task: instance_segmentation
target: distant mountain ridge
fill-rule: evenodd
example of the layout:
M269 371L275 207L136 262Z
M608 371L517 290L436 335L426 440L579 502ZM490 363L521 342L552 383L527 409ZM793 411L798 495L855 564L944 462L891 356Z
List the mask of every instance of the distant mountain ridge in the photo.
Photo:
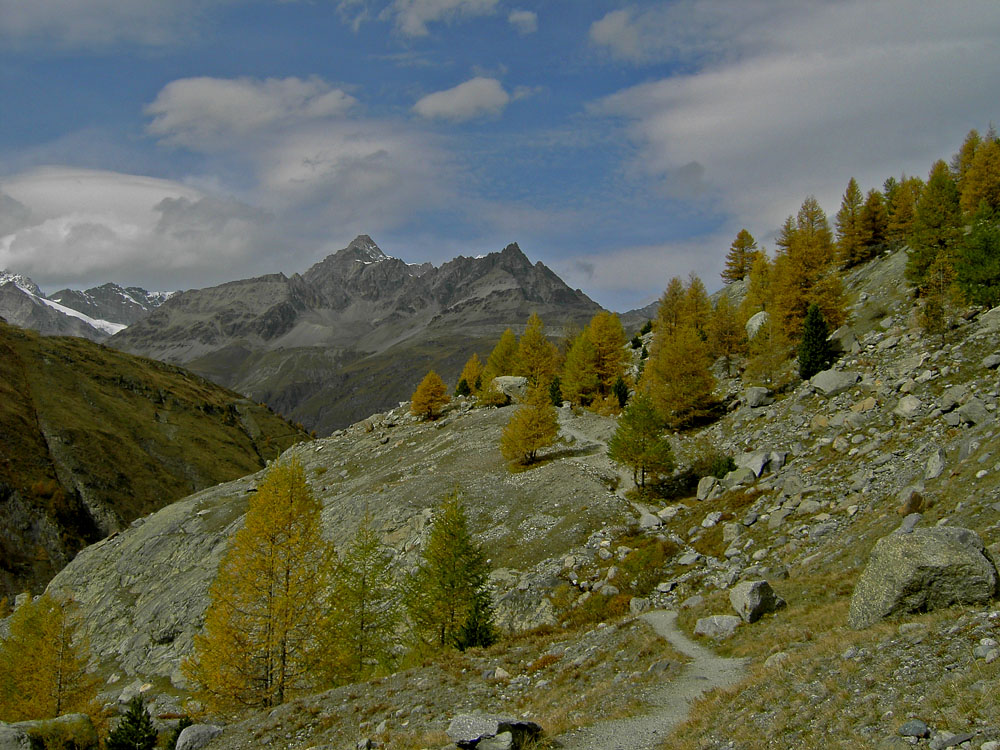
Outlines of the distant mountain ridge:
M301 275L274 274L177 294L108 342L115 347L170 362L181 363L202 375L265 402L288 417L324 434L407 399L428 369L435 368L446 380L455 378L466 358L476 351L485 356L507 326L519 330L532 312L540 314L554 336L565 326L582 326L601 307L579 290L573 290L541 262L532 264L516 244L478 258L460 256L435 268L432 264L410 264L385 254L368 235L360 235L346 247L315 264Z
M0 269L0 315L13 325L38 331L44 335L72 335L96 341L102 341L145 316L174 293L149 292L138 287L124 288L116 284L109 283L83 291L64 289L48 296L44 294L35 282L27 276Z

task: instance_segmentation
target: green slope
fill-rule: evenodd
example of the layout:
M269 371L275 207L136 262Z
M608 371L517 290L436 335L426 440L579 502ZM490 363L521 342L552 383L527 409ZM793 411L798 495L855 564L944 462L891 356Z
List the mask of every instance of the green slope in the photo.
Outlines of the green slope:
M45 337L0 322L0 596L41 586L84 546L146 514L202 488L259 470L266 461L307 436L270 410L181 369L74 338Z

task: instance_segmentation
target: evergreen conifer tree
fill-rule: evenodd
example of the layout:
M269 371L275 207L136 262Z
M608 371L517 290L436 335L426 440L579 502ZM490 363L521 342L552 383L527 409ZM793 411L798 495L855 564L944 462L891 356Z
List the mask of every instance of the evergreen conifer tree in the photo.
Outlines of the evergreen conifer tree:
M134 696L129 703L127 711L115 728L109 735L105 743L106 750L152 750L156 747L157 733L141 696Z
M479 391L482 385L482 379L484 368L476 353L473 353L465 363L459 377L459 385L464 380L468 391L458 394L456 389L457 395L476 395Z
M969 231L959 246L955 263L956 282L967 300L972 303L992 307L1000 305L1000 223L997 219L998 215L984 206L972 219Z
M656 477L671 473L674 467L673 453L670 443L663 433L665 423L655 408L648 394L639 392L620 417L614 434L608 443L608 455L611 459L632 469L634 481L637 487L644 488L648 477Z
M404 589L404 600L414 633L423 643L440 648L457 647L461 645L475 645L473 632L482 632L492 617L487 587L490 568L482 548L473 538L469 529L465 508L456 492L444 499L435 514L427 540L421 551L421 561L415 573L407 579ZM469 624L470 618L476 618L478 623Z
M828 338L828 328L818 305L812 304L808 308L805 318L801 338L798 349L798 355L799 375L803 380L807 380L817 373L827 368L832 360L832 353Z
M337 565L328 605L328 629L334 662L331 666L332 680L338 682L352 682L367 678L379 669L388 667L392 659L392 650L396 643L396 632L401 619L400 603L394 585L391 554L381 545L370 515L366 514L354 537Z
M628 399L629 389L623 377L619 376L612 387L612 392L616 399L620 408L625 408Z

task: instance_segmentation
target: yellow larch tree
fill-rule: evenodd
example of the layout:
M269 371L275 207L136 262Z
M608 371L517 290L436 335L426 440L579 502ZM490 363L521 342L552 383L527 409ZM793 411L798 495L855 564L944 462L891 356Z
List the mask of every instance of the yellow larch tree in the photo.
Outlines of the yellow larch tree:
M700 277L692 273L689 277L688 284L686 288L682 308L682 323L693 326L704 339L706 333L706 328L712 312L712 306L705 287Z
M559 431L557 414L549 396L547 387L537 386L529 391L524 403L519 406L502 432L500 444L501 453L511 464L528 465L537 460L539 450L554 443Z
M597 355L588 330L584 330L576 338L568 349L560 376L560 389L562 397L574 404L589 405L599 393L600 381L597 370Z
M594 315L587 327L587 333L594 350L595 368L601 394L606 395L610 393L617 379L624 376L626 335L618 316L612 312L602 311Z
M680 325L671 335L654 337L654 349L647 361L640 383L641 389L649 394L655 407L670 428L685 427L707 414L714 400L715 379L710 370L711 363L707 344L693 325Z
M506 328L488 357L482 377L482 385L484 389L490 381L496 377L515 374L517 367L517 360L518 340L512 329Z
M332 544L322 537L321 503L312 494L300 462L292 459L273 464L250 499L243 527L233 536L210 590L203 633L195 636L193 654L181 664L185 674L197 687L197 694L213 711L230 712L245 707L271 707L316 687L324 647L326 599L336 560Z
M559 370L559 352L555 345L546 338L543 321L536 313L532 313L527 322L525 330L518 342L517 357L517 374L526 376L530 385L547 385Z
M670 335L682 321L684 312L685 287L681 278L676 276L671 278L665 291L659 301L655 326L658 335Z
M731 246L726 258L726 265L721 275L724 282L729 283L744 279L749 273L757 252L757 242L747 229L743 228L738 233Z
M100 712L100 706L96 701L98 682L97 676L87 672L88 650L86 642L78 633L78 621L73 602L46 593L19 606L9 620L9 635L0 645L0 721L13 722L52 718L68 713L86 713L96 718Z
M433 420L439 415L440 411L450 400L445 383L435 371L430 370L418 386L411 398L411 405L410 410L413 415L426 420Z
M456 395L475 395L479 393L483 385L483 377L484 367L479 359L477 354L474 352L466 362L460 374L456 388ZM465 386L463 389L463 382Z

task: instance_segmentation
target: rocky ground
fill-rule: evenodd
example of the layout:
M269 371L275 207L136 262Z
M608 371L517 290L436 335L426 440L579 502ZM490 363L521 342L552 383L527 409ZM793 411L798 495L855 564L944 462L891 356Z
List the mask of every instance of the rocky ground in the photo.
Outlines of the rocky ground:
M1000 615L996 601L903 616L857 631L846 626L852 592L876 542L905 523L918 529L957 525L976 531L995 561L1000 555L1000 427L997 423L1000 311L970 311L942 340L927 338L914 323L913 304L900 280L903 256L897 253L854 272L850 329L837 332L847 351L831 371L779 394L745 389L736 379L719 383L731 404L727 416L702 431L675 437L682 466L709 449L732 454L739 468L721 481L703 480L696 496L640 505L625 498L628 477L604 455L613 419L560 409L562 440L535 469L510 473L496 445L511 408L480 410L461 400L436 424L414 423L402 406L297 449L338 544L348 540L367 509L396 553L400 572L413 563L435 499L457 489L468 499L473 523L495 566L493 581L500 625L512 631L543 628L480 652L409 668L384 679L323 693L231 725L211 747L340 747L365 738L392 747L439 747L449 743L444 731L451 716L472 710L510 712L540 721L548 736L624 713L643 714L649 689L677 676L681 658L634 615L653 609L679 610L678 625L689 635L710 615L734 616L729 594L740 583L767 579L788 605L751 624L739 620L701 640L725 655L749 659L749 676L732 690L716 690L666 742L665 747L698 748L959 746L995 750L1000 737L997 691ZM194 496L85 551L52 584L73 590L87 614L87 628L109 678L108 695L144 679L169 702L186 688L175 667L200 623L208 583L226 537L239 524L246 496L260 477L252 476Z

